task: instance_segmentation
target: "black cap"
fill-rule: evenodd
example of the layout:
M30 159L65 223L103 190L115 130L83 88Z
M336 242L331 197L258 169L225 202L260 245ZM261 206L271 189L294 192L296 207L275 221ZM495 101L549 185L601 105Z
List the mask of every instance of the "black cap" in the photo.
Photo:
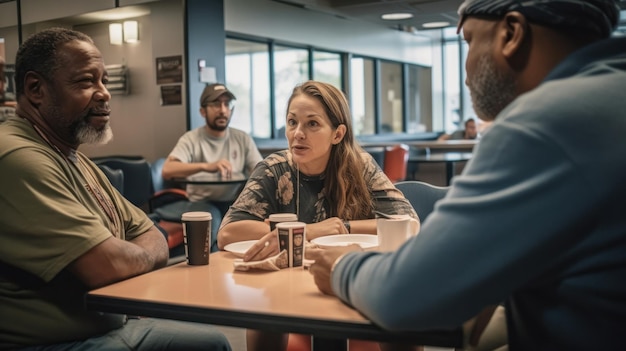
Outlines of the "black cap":
M465 0L461 5L458 12L460 17L458 32L467 16L484 16L503 17L507 12L517 11L523 14L530 22L554 28L583 31L602 37L609 37L618 25L620 14L620 8L617 0Z

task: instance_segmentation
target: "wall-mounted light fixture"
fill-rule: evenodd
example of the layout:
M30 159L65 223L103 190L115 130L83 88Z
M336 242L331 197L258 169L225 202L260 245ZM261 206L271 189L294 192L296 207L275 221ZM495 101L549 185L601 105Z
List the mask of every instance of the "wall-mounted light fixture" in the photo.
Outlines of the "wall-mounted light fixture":
M109 24L109 34L110 44L113 45L122 45L123 41L123 33L122 24L120 23L113 23Z
M138 22L136 21L124 21L123 24L123 32L124 42L129 43L134 43L138 41Z
M125 21L122 23L113 23L109 24L109 36L111 45L122 45L123 42L128 43L134 43L138 41L138 21Z

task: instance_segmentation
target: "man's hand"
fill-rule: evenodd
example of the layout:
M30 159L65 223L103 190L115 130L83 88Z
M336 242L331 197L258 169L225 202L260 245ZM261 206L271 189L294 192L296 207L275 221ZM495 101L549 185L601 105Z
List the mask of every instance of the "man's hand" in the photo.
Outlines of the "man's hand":
M209 171L216 172L220 173L221 177L224 178L231 178L232 176L232 169L233 169L232 165L229 161L225 159L221 159L221 160L214 162L213 164L209 164Z
M334 296L336 294L332 291L331 284L331 270L337 259L349 252L358 251L363 251L361 247L356 244L351 244L353 245L338 247L334 247L325 249L321 248L307 248L305 251L305 258L316 261L309 267L309 272L314 276L314 280L319 290L326 294Z

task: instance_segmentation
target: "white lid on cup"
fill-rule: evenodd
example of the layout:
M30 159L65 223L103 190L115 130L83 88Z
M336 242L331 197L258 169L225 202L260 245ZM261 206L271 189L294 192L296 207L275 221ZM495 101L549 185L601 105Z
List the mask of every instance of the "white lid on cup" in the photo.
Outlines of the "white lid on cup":
M182 214L182 221L200 221L211 220L212 216L210 212L194 211L192 212L187 212Z
M301 228L306 226L306 223L302 222L280 222L282 223L277 223L276 226L277 229L286 229L297 228Z
M293 213L276 213L274 214L270 214L269 219L270 221L275 222L294 222L298 221L297 215Z

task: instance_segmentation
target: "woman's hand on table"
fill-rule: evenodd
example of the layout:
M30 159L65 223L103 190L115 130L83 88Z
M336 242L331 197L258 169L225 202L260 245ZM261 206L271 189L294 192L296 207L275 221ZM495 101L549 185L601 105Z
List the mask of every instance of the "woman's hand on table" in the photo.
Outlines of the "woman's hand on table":
M337 217L331 217L320 222L311 224L307 224L306 233L307 240L311 240L322 236L340 234L348 234L347 228L344 225L344 221Z
M332 270L338 259L340 259L345 253L356 251L364 251L358 244L353 244L346 246L341 246L329 248L307 248L305 251L305 258L314 261L309 268L309 272L313 275L315 283L320 291L329 295L335 296L331 286L331 278Z
M252 246L246 252L243 257L243 262L263 260L268 257L276 255L279 253L279 245L276 230L270 232L265 235L260 239Z
M244 254L243 259L244 262L262 260L271 256L277 255L280 252L277 233L275 230L266 234L260 239ZM307 240L309 241L318 237L329 235L344 234L348 233L343 220L337 217L332 217L317 223L307 224L306 231ZM265 223L269 223L268 219Z

